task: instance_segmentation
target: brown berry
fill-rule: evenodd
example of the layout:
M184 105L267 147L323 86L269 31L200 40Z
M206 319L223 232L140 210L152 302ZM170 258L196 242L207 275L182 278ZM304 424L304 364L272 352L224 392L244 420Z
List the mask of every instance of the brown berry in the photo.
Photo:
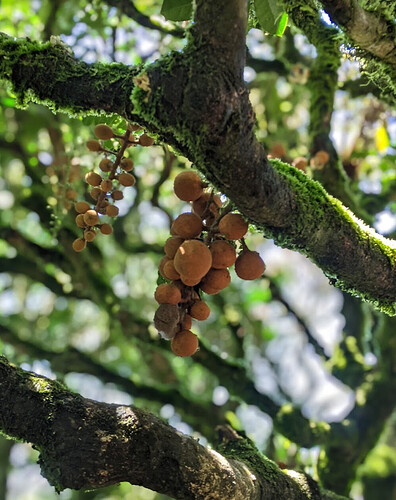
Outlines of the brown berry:
M242 238L246 233L248 229L248 223L244 220L242 216L238 214L228 213L220 220L218 228L220 233L230 240L238 240Z
M107 158L105 158L101 160L99 164L99 168L104 172L110 172L113 166L113 162L109 159Z
M154 297L156 301L160 304L170 304L177 305L181 300L181 293L179 289L174 285L164 283L158 286L155 291Z
M195 286L196 285L201 282L201 277L194 277L181 275L180 278L180 279L184 285L191 287Z
M203 195L202 180L196 172L190 170L179 173L176 177L174 181L174 192L178 198L184 201L195 201Z
M192 318L189 314L185 314L185 315L182 322L182 329L187 330L189 330L192 326Z
M98 186L100 185L102 181L102 177L98 174L94 172L90 172L85 175L85 179L88 184L92 186Z
M154 141L154 139L144 133L144 134L141 135L139 139L139 144L142 146L147 147L153 145Z
M183 277L187 279L191 279L202 278L210 269L212 261L212 256L210 251L206 245L202 242L197 240L186 240L181 244L176 253L174 259L175 270Z
M81 214L85 213L86 211L90 209L90 205L86 202L84 201L82 201L75 203L75 211Z
M164 247L164 251L167 257L171 259L173 259L177 250L182 243L183 243L184 239L178 236L172 236L166 241Z
M84 213L84 222L89 226L93 226L97 224L98 224L99 220L98 214L95 210L91 209Z
M200 321L206 320L209 316L210 314L210 309L208 305L203 301L199 300L194 302L194 303L190 308L190 313L191 317Z
M94 240L96 236L96 235L95 231L87 229L87 230L84 231L84 239L88 242L90 242Z
M210 294L215 294L219 292L225 288L230 284L231 278L229 271L226 269L217 269L212 268L208 272L204 277L201 282L200 287L205 293Z
M199 216L193 213L183 213L176 218L173 223L171 229L171 233L185 239L188 239L196 237L201 233L202 229L202 222Z
M103 179L100 185L100 188L102 192L109 192L112 190L113 184L111 180L107 179L104 180Z
M73 241L72 246L73 250L77 252L80 252L85 249L86 245L86 241L82 238L78 238Z
M120 163L121 168L126 171L130 171L133 169L134 165L133 161L129 158L123 158Z
M166 278L164 274L164 266L167 261L172 260L166 256L164 256L160 261L158 268L160 275L164 278Z
M114 205L107 205L105 213L110 217L114 217L118 216L119 212L119 208Z
M212 267L218 269L230 267L234 264L237 257L235 249L231 244L224 240L216 240L211 243L209 247L212 254Z
M253 280L258 278L262 275L265 270L265 263L257 252L248 250L244 250L237 258L235 264L235 271L238 276L242 279L247 280Z
M74 189L68 188L66 191L65 195L66 199L73 200L77 197L77 193Z
M97 200L102 192L100 188L98 187L93 187L91 191L90 192L91 197L95 200Z
M131 174L127 173L122 173L118 175L118 180L122 186L132 186L134 185L136 181L135 177Z
M85 228L86 226L84 219L84 215L82 214L80 214L76 216L75 221L77 226L81 228Z
M169 260L164 264L163 269L164 276L166 279L174 281L174 280L178 280L181 278L180 277L179 273L175 269L173 260Z
M97 140L91 139L93 140L88 140L86 143L87 148L91 151L93 152L97 152L101 150L102 149L100 144Z
M99 124L95 126L94 131L95 136L99 139L104 140L108 140L115 136L112 130L108 125L104 124Z
M111 195L112 198L116 201L120 200L124 198L122 191L118 190L114 190Z
M197 351L198 347L198 337L189 330L183 330L175 334L171 342L171 348L174 354L181 357L191 356Z
M111 225L105 223L100 226L100 231L102 234L109 235L113 233L113 229Z

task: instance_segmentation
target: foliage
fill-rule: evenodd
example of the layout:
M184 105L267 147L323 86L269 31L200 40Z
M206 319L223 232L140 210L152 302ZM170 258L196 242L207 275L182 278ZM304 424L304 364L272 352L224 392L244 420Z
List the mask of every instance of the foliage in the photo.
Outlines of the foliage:
M73 252L71 244L81 234L74 221L76 214L67 192L76 191L79 199L91 202L84 175L98 166L101 157L85 148L96 124L105 123L122 135L128 125L125 117L97 109L93 115L56 113L51 103L29 91L22 110L17 93L5 80L0 89L1 114L0 122L0 353L22 368L60 380L72 390L90 399L143 407L206 445L217 446L217 425L228 424L249 436L264 455L284 467L309 474L326 488L357 498L393 498L396 490L395 433L395 319L330 284L320 269L301 254L275 246L260 233L276 234L276 226L260 227L252 219L247 239L250 247L259 252L268 267L262 279L243 283L233 275L232 284L220 294L209 297L211 316L193 327L200 339L200 350L192 359L177 358L152 325L155 311L154 289L162 280L157 271L172 220L189 207L172 194L175 175L192 166L184 147L144 117L141 124L157 138L154 147L130 149L137 183L126 190L110 237L100 235L81 253ZM315 180L381 233L393 239L396 226L395 173L396 142L394 102L388 87L379 87L380 56L369 56L371 72L356 60L354 42L340 21L335 29L316 2L281 2L257 0L251 3L244 77L255 114L255 135L272 159L273 169L289 177L305 197L320 206L322 187L302 192L305 180ZM122 0L39 0L35 2L2 0L0 33L69 48L80 61L131 65L139 79L153 61L171 60L170 52L180 57L194 35L195 23L187 24L197 6L206 2L135 0L130 11ZM22 475L32 485L39 473L35 450L0 435L0 497L54 499L59 497L43 480L29 498L15 486ZM64 490L60 499L164 499L170 497L123 483L91 492ZM211 135L200 122L202 133L196 143ZM242 191L249 182L237 171ZM343 262L344 255L335 255L334 269ZM216 191L222 179L209 178ZM304 173L283 166L284 162L300 168ZM134 97L137 101L143 87L134 89ZM360 46L359 62L368 55Z

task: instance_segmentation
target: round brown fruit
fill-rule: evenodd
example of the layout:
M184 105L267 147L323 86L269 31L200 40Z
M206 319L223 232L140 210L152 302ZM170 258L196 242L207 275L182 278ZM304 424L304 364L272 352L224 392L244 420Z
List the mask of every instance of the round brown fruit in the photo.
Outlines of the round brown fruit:
M139 139L139 144L142 146L146 147L150 146L154 144L154 139L144 133L144 134L141 135Z
M187 277L182 275L180 278L183 284L187 286L192 287L196 285L201 282L201 277Z
M112 198L117 201L123 199L124 197L122 191L118 190L114 190L111 195Z
M176 236L169 237L164 246L164 251L167 256L172 260L177 250L184 240L183 238L177 236Z
M82 214L80 214L76 216L75 221L77 226L81 228L85 228L86 226L84 219L84 215Z
M202 222L199 216L193 213L183 213L176 218L173 223L171 229L172 234L174 234L181 237L181 238L188 239L196 237L201 233L202 229Z
M113 233L113 229L111 225L105 223L100 226L100 231L102 234L109 235Z
M99 164L99 168L104 172L110 172L113 166L113 162L109 159L107 158L105 158L101 160Z
M129 187L134 185L136 183L136 179L132 174L126 173L122 173L118 175L118 181L119 181L121 185Z
M189 330L192 326L192 318L189 314L185 314L185 315L182 322L182 329L187 330Z
M172 260L166 256L165 256L160 260L159 264L158 269L161 276L166 279L166 278L164 274L164 266L167 261Z
M191 356L197 351L198 347L198 337L189 330L182 330L173 337L171 344L171 348L174 354L178 356L183 357Z
M209 247L212 255L212 267L218 269L226 268L232 266L235 262L237 257L235 249L231 244L224 240L216 240L211 243Z
M154 296L155 300L160 304L170 304L174 305L178 304L181 300L181 293L179 289L175 286L164 283L158 286L155 291Z
M96 234L95 231L87 229L87 230L84 231L84 239L88 242L92 242L95 238Z
M204 192L197 200L193 201L192 206L194 212L201 217L204 215L207 216L209 212L211 215L218 215L219 209L222 205L219 195L213 195L208 192ZM208 210L206 210L209 202L210 198L213 198L209 205Z
M109 179L105 179L101 181L100 187L101 191L106 193L111 191L113 186L113 184L111 180Z
M90 205L86 202L85 201L82 201L75 203L75 209L77 213L83 214L88 210L90 209Z
M93 187L91 191L90 192L91 197L95 200L97 200L102 192L102 190L101 189L97 187Z
M184 278L189 279L202 278L210 269L212 261L212 256L210 251L206 245L202 242L197 240L186 240L181 244L176 253L174 259L175 270Z
M85 222L87 226L93 226L97 224L98 224L99 220L98 213L94 210L91 209L84 213L84 222Z
M203 195L202 180L196 172L190 170L179 173L176 177L174 181L174 192L178 198L184 201L195 201Z
M248 250L244 250L237 258L235 264L235 271L238 277L245 280L253 280L258 278L262 275L265 270L265 263L257 252Z
M94 172L90 172L85 175L85 179L88 184L92 186L98 186L100 185L102 181L102 177L98 174Z
M134 165L133 161L129 158L123 158L121 161L120 165L122 169L126 171L130 171L133 169Z
M119 208L114 205L108 205L106 208L106 215L108 215L110 217L114 217L118 216L119 212Z
M229 271L226 269L216 269L212 268L204 277L200 285L200 287L205 293L210 294L214 294L219 292L225 288L230 284L231 278Z
M100 144L97 140L91 139L93 140L88 140L86 143L87 148L91 151L93 152L97 152L101 150L102 149Z
M108 140L115 136L112 130L108 125L104 124L99 124L95 126L94 131L95 136L99 139L104 140Z
M85 249L86 245L86 241L82 238L78 238L73 241L72 246L73 250L77 252L80 252Z
M230 240L238 240L242 238L246 233L248 229L248 223L243 219L241 215L237 214L230 213L225 215L219 222L219 232L223 235Z
M174 281L174 280L178 280L180 279L180 275L179 274L175 269L173 260L169 260L164 264L163 269L164 277L167 279Z
M209 316L210 314L210 309L208 305L203 301L199 300L194 302L194 303L190 308L190 313L191 317L200 321L206 320Z

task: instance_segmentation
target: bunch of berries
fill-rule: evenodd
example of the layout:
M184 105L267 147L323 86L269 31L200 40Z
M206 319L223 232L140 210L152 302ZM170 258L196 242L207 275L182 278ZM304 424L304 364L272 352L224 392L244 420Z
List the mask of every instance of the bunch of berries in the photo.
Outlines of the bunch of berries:
M159 305L154 318L154 323L163 338L171 340L172 351L179 356L192 356L198 348L198 338L191 330L193 318L199 321L207 319L210 313L209 307L201 298L201 293L216 294L228 286L231 279L228 268L235 264L235 273L243 280L253 280L261 276L265 269L265 264L257 252L249 250L244 240L249 225L241 215L222 207L222 202L219 196L207 190L199 175L193 171L185 171L177 175L174 182L174 192L178 198L192 204L192 211L178 216L171 226L171 236L166 242L164 248L165 254L159 265L159 273L167 281L158 286L154 296ZM237 241L241 243L237 253Z
M86 145L90 151L104 154L104 158L99 163L100 174L92 171L85 175L85 180L91 188L90 195L95 202L93 206L83 200L75 203L75 209L78 214L75 219L76 225L83 230L83 236L74 240L72 247L77 253L85 249L87 242L93 241L98 231L103 234L108 235L114 231L109 223L102 223L101 216L113 218L119 214L119 208L115 205L116 201L123 199L124 195L120 188L133 186L137 179L130 173L134 165L132 160L128 157L124 157L125 150L131 146L151 146L155 140L144 133L137 137L133 133L141 128L136 125L129 125L124 135L117 135L107 124L99 124L94 128L94 133L98 140L94 139L87 141ZM107 148L99 141L107 141L110 140L119 141L119 147L113 150ZM115 156L114 160L108 157Z

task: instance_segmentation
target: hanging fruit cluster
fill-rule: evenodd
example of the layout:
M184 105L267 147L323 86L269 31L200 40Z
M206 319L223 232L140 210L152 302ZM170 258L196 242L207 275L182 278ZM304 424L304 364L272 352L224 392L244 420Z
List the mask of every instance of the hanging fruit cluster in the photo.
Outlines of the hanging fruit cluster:
M198 347L198 337L190 330L194 319L200 321L207 319L210 314L209 306L201 298L202 292L209 294L217 294L229 285L231 278L228 268L235 264L235 272L243 280L253 280L261 276L265 269L265 264L257 252L249 250L244 240L249 226L240 214L230 212L229 207L223 207L220 197L207 189L198 174L193 171L185 171L177 175L174 182L174 192L178 198L192 204L192 211L178 216L171 226L171 236L166 242L164 248L165 255L159 265L159 273L167 282L160 284L157 288L154 296L159 305L154 318L154 323L163 338L170 340L172 351L179 356L189 356L194 354ZM241 247L237 253L237 241Z
M84 201L75 202L75 209L78 214L75 219L76 225L84 231L82 237L75 239L72 246L77 253L85 249L88 242L93 241L98 232L109 236L113 231L112 226L108 223L102 221L102 216L108 216L110 220L118 215L119 209L114 203L124 198L121 188L134 186L136 178L130 173L134 165L132 159L123 156L127 148L133 146L151 146L155 140L144 133L137 137L133 134L141 127L129 124L126 131L123 135L117 135L107 124L98 124L94 129L94 133L98 140L92 139L86 142L88 150L95 152L102 153L104 157L99 164L100 173L91 171L85 175L85 180L90 187L90 195L95 203L90 204ZM113 150L105 147L103 141L112 140L119 143L119 147Z

